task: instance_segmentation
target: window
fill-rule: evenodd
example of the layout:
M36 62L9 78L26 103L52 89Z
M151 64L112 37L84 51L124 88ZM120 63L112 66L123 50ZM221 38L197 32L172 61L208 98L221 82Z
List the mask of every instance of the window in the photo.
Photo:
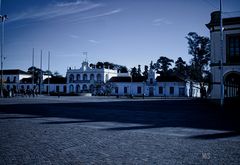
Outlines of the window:
M153 84L153 78L150 79L150 84Z
M94 85L92 83L89 88L90 92L93 93L94 91Z
M74 86L72 85L69 86L69 91L70 93L74 92ZM48 85L47 87L47 92L48 90Z
M98 74L97 77L97 81L100 82L101 80L101 74Z
M240 34L235 34L233 35L227 35L226 39L227 41L227 63L233 64L236 63L240 63Z
M7 83L10 83L10 77L7 77Z
M183 87L179 88L179 96L185 96L185 89L186 88Z
M85 91L86 93L87 89L87 85L85 83L82 88L84 92Z
M94 74L91 74L90 76L90 80L94 80Z
M170 87L170 94L174 94L174 87Z
M118 87L115 87L115 94L118 94Z
M159 94L163 94L163 87L159 87Z
M60 87L58 86L56 86L56 92L60 92Z
M109 79L109 75L107 73L105 76L105 81L108 81Z
M137 93L140 94L143 92L141 90L143 89L140 87L141 86L137 87Z
M77 74L77 80L80 80L80 74Z
M65 93L66 91L66 85L64 85L63 90Z
M80 85L77 85L76 88L76 93L80 93Z
M14 76L13 82L16 83L16 76Z
M127 91L127 87L124 87L124 94L127 94L128 90Z
M84 74L83 76L83 80L86 81L87 79L87 74Z
M69 77L69 83L73 83L74 79L74 75L72 73Z

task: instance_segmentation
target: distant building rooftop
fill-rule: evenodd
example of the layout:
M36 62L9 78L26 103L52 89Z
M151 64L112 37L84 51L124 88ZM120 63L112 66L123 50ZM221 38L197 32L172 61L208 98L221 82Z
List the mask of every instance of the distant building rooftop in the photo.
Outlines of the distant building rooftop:
M175 75L170 75L172 76L159 76L156 78L157 82L184 82L185 80Z
M19 69L11 69L7 70L3 70L3 74L6 75L15 75L22 74L31 75L27 72L23 71ZM1 69L0 71L1 73Z
M144 76L138 77L132 79L130 76L125 76L127 77L113 77L108 81L111 82L144 82L145 81L145 77Z
M65 77L51 77L53 78L49 78L49 83L51 84L66 84L66 82L67 82ZM42 82L45 84L47 84L48 82L48 78L47 78Z

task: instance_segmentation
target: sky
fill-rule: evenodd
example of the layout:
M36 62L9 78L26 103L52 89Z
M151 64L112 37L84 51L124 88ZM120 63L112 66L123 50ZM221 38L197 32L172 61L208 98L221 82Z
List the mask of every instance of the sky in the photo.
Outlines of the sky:
M130 69L135 66L141 65L143 70L143 65L149 65L151 61L155 62L161 56L165 56L175 61L178 57L182 57L188 64L192 56L188 54L188 46L186 36L189 32L195 32L203 36L209 36L209 31L204 24L210 23L210 13L219 9L219 0L114 0L14 0L2 0L1 7L1 11L2 15L7 14L9 19L5 21L4 44L4 69L21 69L26 71L32 64L32 56L34 47L34 66L40 67L40 55L42 49L42 70L48 70L48 52L50 52L50 69L53 73L56 71L65 76L68 67L76 68L80 68L82 61L86 59L84 52L87 52L87 60L91 63L95 63L99 61L106 61L126 66ZM240 10L240 0L223 0L223 5L224 17L240 16L240 12L234 12Z

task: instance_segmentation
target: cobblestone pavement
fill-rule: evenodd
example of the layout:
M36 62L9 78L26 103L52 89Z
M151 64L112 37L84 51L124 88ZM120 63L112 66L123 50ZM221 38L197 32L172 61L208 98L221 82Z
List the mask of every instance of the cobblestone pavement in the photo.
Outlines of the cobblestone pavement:
M42 97L37 99L17 98L0 100L0 164L57 164L135 164L240 164L240 148L239 113L222 111L217 106L203 102L191 100L137 100L127 101L123 99L105 98L101 101L95 97L96 101L91 98L78 102L74 101L75 97L71 98L62 98L62 102L59 102L54 99L45 99Z

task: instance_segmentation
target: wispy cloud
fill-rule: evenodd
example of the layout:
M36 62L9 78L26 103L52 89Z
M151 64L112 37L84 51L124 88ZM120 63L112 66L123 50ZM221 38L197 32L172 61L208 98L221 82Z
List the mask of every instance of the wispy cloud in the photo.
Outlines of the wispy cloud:
M75 0L77 1L69 2L60 2L55 5L61 7L66 7L73 6L86 3L86 1L80 0Z
M89 42L95 44L99 44L101 42L96 40L90 39L92 40L88 40Z
M119 13L123 10L121 9L117 9L115 10L110 11L103 13L101 13L96 15L88 16L81 19L88 19L101 17L106 16L108 16Z
M74 39L78 39L79 37L79 36L74 34L70 34L69 37Z
M25 20L42 20L53 19L59 17L61 17L88 11L95 9L103 5L101 5L101 4L88 1L77 0L73 2L64 2L52 4L50 4L47 6L43 8L31 10L26 11L22 13L18 13L18 15L17 16L13 16L9 21L10 22Z
M158 18L152 21L153 25L158 26L165 24L165 25L169 25L174 24L172 22L165 18Z

